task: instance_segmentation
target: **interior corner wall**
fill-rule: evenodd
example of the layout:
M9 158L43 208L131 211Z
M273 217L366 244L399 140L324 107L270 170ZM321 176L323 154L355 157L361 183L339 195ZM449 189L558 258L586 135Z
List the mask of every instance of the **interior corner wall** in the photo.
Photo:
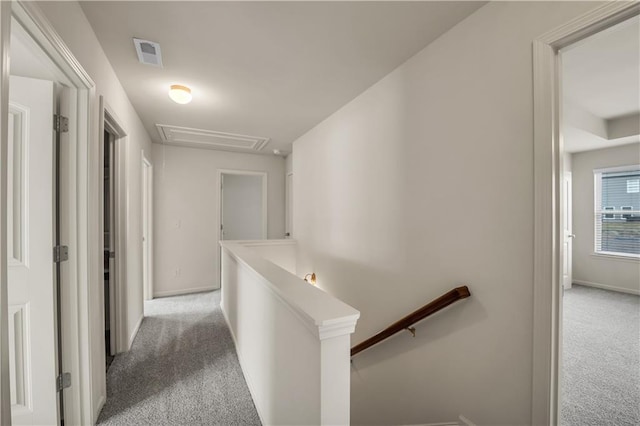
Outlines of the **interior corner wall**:
M44 1L37 4L75 57L97 85L91 113L93 134L92 142L96 144L99 139L99 97L103 96L105 101L116 115L127 134L126 157L126 177L127 181L126 208L127 233L126 238L127 253L126 264L127 275L126 302L126 317L127 341L131 340L143 315L142 266L142 185L141 154L142 150L150 158L151 141L140 119L128 98L79 4L74 1ZM93 271L91 287L90 313L90 332L93 337L91 350L93 415L95 421L101 405L106 397L104 337L104 309L101 303L103 288L103 278L100 271ZM90 177L90 201L95 211L99 211L99 195L103 189L97 174ZM91 246L96 251L91 253L92 259L101 263L103 249L97 240ZM90 160L94 165L95 170L99 170L98 149L94 146ZM101 224L96 220L89 225L95 227L93 235L102 235Z
M285 161L281 156L248 154L153 144L154 182L154 297L165 296L220 288L220 256L218 238L220 214L219 200L220 192L218 177L219 169L267 172L267 235L269 239L284 238L284 220Z
M572 155L572 216L573 232L576 236L573 243L573 282L579 284L592 285L609 289L640 294L640 261L636 259L616 258L594 255L594 228L593 215L595 203L594 198L594 169L640 164L640 144L636 143L604 149L576 153Z
M476 424L530 425L532 393L534 227L533 90L532 42L535 38L600 5L596 3L568 2L491 2L475 12L298 140L293 144L294 196L294 218L298 243L298 273L315 271L319 286L362 312L352 342L356 344L456 286L468 284L472 296L417 325L416 338L404 332L355 356L352 367L351 419L353 424L418 424L453 421L461 414Z

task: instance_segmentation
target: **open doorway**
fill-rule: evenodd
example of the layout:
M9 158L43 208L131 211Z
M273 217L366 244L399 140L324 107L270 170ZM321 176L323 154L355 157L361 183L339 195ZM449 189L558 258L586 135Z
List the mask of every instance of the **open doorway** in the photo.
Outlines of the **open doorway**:
M637 367L640 362L640 160L640 18L636 16L560 49L562 93L562 132L560 204L562 277L560 360L559 423L563 425L616 424L640 424L640 371Z
M126 134L118 120L105 103L104 99L100 96L101 128L100 154L102 167L101 173L103 184L100 196L102 239L97 240L102 253L103 287L101 294L101 304L104 310L104 340L105 366L107 370L116 354L128 350L128 344L126 336L126 312L123 308L125 299L126 279L126 274L124 262L125 255L124 200L125 192Z
M153 167L150 161L145 156L143 151L142 154L142 202L143 206L142 213L142 234L143 256L143 292L144 300L149 300L153 299L153 208Z
M579 46L591 36L605 33L617 25L638 17L640 13L640 3L608 2L575 19L536 38L533 43L534 123L534 285L533 371L532 424L561 424L563 397L563 300L566 293L563 284L565 277L565 244L566 238L573 239L573 259L570 266L576 265L577 240L590 238L577 231L576 190L577 173L574 163L571 175L572 201L572 229L568 232L563 216L562 204L569 202L563 199L564 174L567 161L564 144L565 134L564 124L566 113L563 109L563 92L564 86L563 65L564 55ZM596 69L611 59L607 55L613 52L603 52L599 63L593 64ZM595 228L596 213L594 201L587 209ZM596 257L596 244L592 239L591 256ZM628 395L618 394L620 402L627 401ZM571 280L575 282L577 273L573 267ZM607 355L608 351L591 347L591 351L599 351ZM635 402L627 405L636 406ZM639 69L636 63L635 72ZM569 236L575 233L575 238Z
M263 172L229 171L220 171L220 236L219 240L258 240L267 238L267 175Z
M105 350L106 370L108 370L116 354L116 348L115 281L116 277L115 250L115 156L115 135L105 128L103 135L103 153L104 161L102 202L103 208L103 232L104 296Z

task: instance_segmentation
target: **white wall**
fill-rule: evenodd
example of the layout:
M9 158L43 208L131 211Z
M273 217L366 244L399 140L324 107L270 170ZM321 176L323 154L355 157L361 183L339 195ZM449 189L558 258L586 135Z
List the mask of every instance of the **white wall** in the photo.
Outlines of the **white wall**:
M76 58L96 84L96 95L92 113L93 120L92 127L95 133L95 144L99 140L98 105L99 96L104 96L105 101L114 111L128 135L127 142L127 151L126 178L128 182L127 205L127 258L126 319L127 339L131 339L143 314L141 216L142 207L141 172L141 149L149 155L151 141L103 51L91 27L77 2L37 2L40 8ZM92 341L91 356L92 364L93 406L95 416L100 407L98 403L106 397L104 340L103 307L100 302L103 283L102 275L96 270L91 285L94 290L90 302L90 311L94 314L91 320L91 335L97 337ZM97 176L92 176L94 189L91 201L97 212L102 182L98 182ZM95 240L95 256L102 259L102 246ZM96 158L91 159L96 162L95 171L100 169ZM95 226L100 226L96 220Z
M352 424L412 424L449 421L462 414L477 424L530 424L531 418L533 299L533 110L532 41L538 36L595 7L596 3L564 2L495 2L484 6L298 140L293 145L295 239L299 241L298 273L316 271L318 285L363 313L351 343L357 343L455 286L468 283L472 296L418 325L416 339L405 332L356 356L352 368Z
M267 236L271 239L284 238L284 159L280 156L247 154L153 144L154 182L154 296L162 296L215 288L219 288L219 248L218 244L220 219L218 171L222 169L266 172L268 184L267 205Z
M223 206L222 211L224 231L224 239L229 240L253 240L262 239L263 215L263 203L262 199L263 183L263 176L253 175L223 174Z
M594 169L629 165L640 164L640 144L631 144L612 148L576 153L572 154L573 232L576 236L573 243L573 283L592 285L640 294L640 260L615 258L594 255L594 225L593 221L594 201Z

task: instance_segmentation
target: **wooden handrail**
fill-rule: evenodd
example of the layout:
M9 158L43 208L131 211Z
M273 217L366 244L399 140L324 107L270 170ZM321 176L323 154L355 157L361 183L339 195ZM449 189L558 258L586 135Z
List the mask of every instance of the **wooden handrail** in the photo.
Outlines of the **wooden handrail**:
M408 330L415 334L415 330L411 326L416 323L429 316L454 303L459 300L469 297L470 293L467 286L461 286L450 291L391 325L375 335L353 347L351 350L352 357L358 353L374 345L403 330Z

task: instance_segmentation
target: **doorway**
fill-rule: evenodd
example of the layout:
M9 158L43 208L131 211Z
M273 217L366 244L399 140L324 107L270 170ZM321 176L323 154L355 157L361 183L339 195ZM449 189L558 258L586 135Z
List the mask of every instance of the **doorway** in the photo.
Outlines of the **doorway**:
M567 212L561 207L568 202L565 176L564 151L565 137L563 126L567 115L562 106L562 91L566 89L562 74L563 52L580 45L590 36L604 33L616 25L638 16L640 8L639 3L608 3L534 40L534 161L535 179L534 286L533 375L532 424L560 424L563 386L563 347L563 294L565 281L576 281L574 269L570 280L564 266L568 266L566 239L572 239L574 259L571 264L575 265L576 241L583 239L588 241L589 237L576 231L576 207L572 208L572 229L567 228ZM573 169L571 186L575 205L577 175ZM597 213L592 202L590 209L591 220L597 219ZM609 60L601 58L596 66L606 64ZM595 244L589 244L593 256Z
M116 353L128 350L128 345L126 329L125 291L126 287L125 242L126 229L124 225L125 217L124 211L126 188L126 133L102 96L99 100L99 105L101 130L100 153L101 175L103 183L100 195L102 239L97 240L102 254L103 290L101 294L101 304L104 311L104 320L105 362L107 369Z
M640 424L640 408L637 404L621 402L621 394L629 401L640 401L640 370L629 365L640 365L640 318L637 313L640 306L640 182L636 191L635 183L640 181L640 19L636 16L583 39L560 50L560 80L562 84L561 158L562 170L561 204L563 279L559 346L560 358L559 424L567 426L599 423L604 419L616 424Z
M289 239L293 237L293 172L286 173L285 192L285 238Z
M142 201L143 205L142 214L142 233L143 255L143 292L144 300L149 300L153 299L153 209L153 167L150 161L144 155L142 151Z
M103 190L102 194L103 216L103 242L104 286L103 290L104 298L105 350L106 370L108 370L116 354L116 323L115 282L116 278L115 249L115 177L115 147L116 139L114 134L105 129L103 133L103 167Z
M228 171L220 171L220 240L258 240L267 238L267 174L262 172Z

